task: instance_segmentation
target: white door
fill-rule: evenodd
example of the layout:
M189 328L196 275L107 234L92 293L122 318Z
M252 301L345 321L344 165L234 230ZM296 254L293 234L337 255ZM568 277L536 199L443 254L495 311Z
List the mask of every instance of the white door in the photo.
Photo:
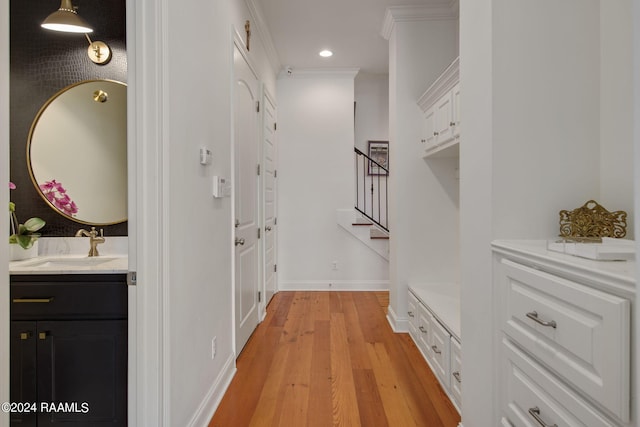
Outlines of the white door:
M259 284L259 256L260 252L258 236L259 229L258 214L258 167L259 139L258 116L259 84L256 76L238 47L234 45L234 103L235 193L235 311L236 345L236 356L240 353L259 321L258 298Z
M264 233L264 304L265 308L277 290L277 273L276 269L277 259L277 236L276 229L277 223L276 219L277 211L277 174L276 170L277 160L276 117L276 109L269 96L265 94L264 100L263 131L263 157L264 173L263 177L264 187L263 193Z

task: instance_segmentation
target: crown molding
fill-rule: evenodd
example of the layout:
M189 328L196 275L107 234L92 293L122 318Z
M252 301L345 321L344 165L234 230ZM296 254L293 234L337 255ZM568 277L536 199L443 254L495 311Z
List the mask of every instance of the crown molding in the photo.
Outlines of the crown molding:
M417 101L418 104L422 111L426 113L429 108L439 99L454 87L459 81L459 57L456 58L423 94Z
M293 68L291 74L288 73L286 69L281 70L278 75L278 79L283 79L294 78L298 79L303 78L345 78L354 79L360 70L359 68Z
M244 0L247 6L252 20L254 24L253 28L257 30L259 38L261 39L267 57L271 66L276 74L282 67L280 60L267 24L258 1L254 0Z
M447 0L441 3L415 6L395 6L387 8L385 14L382 27L381 34L386 40L389 40L396 24L400 22L410 22L458 19L459 4L457 0Z

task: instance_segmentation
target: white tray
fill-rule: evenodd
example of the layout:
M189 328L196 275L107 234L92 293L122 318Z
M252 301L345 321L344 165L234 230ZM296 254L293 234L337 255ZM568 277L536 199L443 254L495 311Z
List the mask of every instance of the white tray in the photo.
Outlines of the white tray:
M597 243L554 241L549 241L547 245L548 250L567 254L589 259L607 261L614 261L631 260L635 259L635 241L631 240L610 238L603 238L601 243Z

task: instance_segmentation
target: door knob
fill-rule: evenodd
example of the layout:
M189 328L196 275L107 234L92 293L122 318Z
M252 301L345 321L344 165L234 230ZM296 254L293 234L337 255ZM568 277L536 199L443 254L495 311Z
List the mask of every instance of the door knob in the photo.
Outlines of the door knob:
M271 231L272 229L272 227L270 226L266 226L265 229L265 231Z
M245 243L245 239L243 238L236 238L235 241L235 246L242 245L246 244Z

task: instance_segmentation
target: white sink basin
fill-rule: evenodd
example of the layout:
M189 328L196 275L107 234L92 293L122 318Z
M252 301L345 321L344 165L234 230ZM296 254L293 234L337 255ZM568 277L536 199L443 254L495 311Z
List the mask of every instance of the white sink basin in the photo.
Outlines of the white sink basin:
M21 267L42 268L67 268L90 267L98 266L116 259L115 257L100 256L96 257L73 257L68 256L64 257L46 257L32 260L21 263Z

